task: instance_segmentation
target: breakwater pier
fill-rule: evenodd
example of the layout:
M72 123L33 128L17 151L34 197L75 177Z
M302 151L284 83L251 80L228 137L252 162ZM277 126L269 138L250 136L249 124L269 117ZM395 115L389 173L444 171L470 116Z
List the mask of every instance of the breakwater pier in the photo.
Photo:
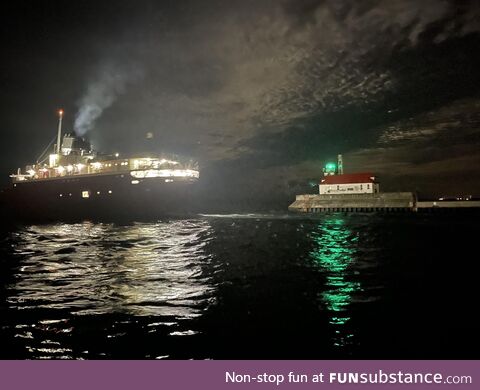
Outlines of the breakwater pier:
M295 200L288 208L290 212L310 213L333 212L403 212L407 211L418 212L426 212L438 210L446 211L451 210L464 210L473 209L480 210L480 201L471 200L465 201L419 201L413 192L387 192L383 193L363 194L345 194L337 195L309 194L297 195Z
M469 198L455 198L458 200L440 200L436 201L426 200L418 200L417 194L413 192L381 192L379 183L375 174L371 172L349 173L344 175L343 168L343 155L338 155L337 163L327 163L323 171L324 176L318 184L319 194L308 194L296 195L296 199L287 209L292 212L307 213L336 212L373 212L377 211L386 212L417 211L452 210L480 210L480 201Z

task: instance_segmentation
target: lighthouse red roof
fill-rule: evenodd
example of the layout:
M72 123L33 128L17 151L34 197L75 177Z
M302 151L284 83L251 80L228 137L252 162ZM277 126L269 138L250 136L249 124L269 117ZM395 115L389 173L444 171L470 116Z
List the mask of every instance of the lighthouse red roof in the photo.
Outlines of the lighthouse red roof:
M362 183L375 183L375 177L373 173L368 172L366 173L357 173L337 175L332 175L326 176L322 179L321 184L330 185L339 184Z

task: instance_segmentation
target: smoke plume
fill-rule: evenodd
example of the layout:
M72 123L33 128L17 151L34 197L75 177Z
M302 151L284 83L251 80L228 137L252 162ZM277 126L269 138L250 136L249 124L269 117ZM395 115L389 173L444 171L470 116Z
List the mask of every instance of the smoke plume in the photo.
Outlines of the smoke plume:
M102 114L105 109L109 108L126 89L129 84L134 82L141 78L142 74L141 70L137 67L133 66L123 66L111 64L102 65L95 78L90 82L85 94L79 102L79 107L75 117L74 126L75 133L79 136L83 136L94 127L96 121Z

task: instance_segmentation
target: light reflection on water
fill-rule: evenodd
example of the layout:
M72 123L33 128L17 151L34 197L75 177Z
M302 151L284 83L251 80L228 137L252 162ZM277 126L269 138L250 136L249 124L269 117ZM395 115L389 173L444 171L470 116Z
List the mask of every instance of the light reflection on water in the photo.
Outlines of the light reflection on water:
M10 304L17 309L33 308L67 309L76 314L101 314L111 312L124 312L137 315L170 315L174 307L176 317L198 316L200 304L212 294L207 277L202 276L201 263L209 260L202 250L209 238L197 239L200 234L208 235L208 221L197 221L193 223L174 222L147 224L137 224L116 229L111 226L87 223L71 225L32 226L25 232L17 232L21 239L14 251L21 257L15 284L9 286L11 293Z
M16 227L0 239L0 330L1 358L178 358L294 358L369 357L372 349L383 351L393 345L406 345L405 327L398 320L398 304L416 302L425 292L425 272L432 272L423 262L426 249L414 245L416 237L428 238L436 244L444 232L431 223L410 220L411 216L350 215L334 214L309 217L258 214L250 215L207 215L192 219L129 224L125 225L90 223ZM420 290L411 282L412 277L422 281ZM437 250L432 257L442 259L443 252ZM403 284L397 283L403 273Z
M316 265L320 267L326 278L325 289L319 294L322 301L329 313L329 321L335 332L333 343L335 347L347 347L353 343L354 335L347 325L351 318L349 308L355 294L362 290L360 282L351 279L352 272L349 268L355 260L355 244L358 239L347 227L342 217L330 216L319 224L318 230L312 235L317 247L311 252L311 256Z
M8 296L7 303L11 309L22 311L35 310L53 310L66 316L95 316L114 313L132 316L149 316L157 319L148 324L150 331L163 327L171 327L174 335L191 335L197 331L190 329L179 330L172 326L182 320L197 318L214 300L214 288L201 268L211 260L203 249L210 239L210 226L207 220L184 220L122 226L88 223L33 226L15 232L12 241L14 245L13 252L18 261L12 283L6 286ZM15 338L37 339L35 347L26 347L39 358L51 356L68 358L69 349L60 345L59 334L67 335L73 331L69 320L65 318L42 320L32 324L17 324ZM112 329L110 337L122 336L121 332Z

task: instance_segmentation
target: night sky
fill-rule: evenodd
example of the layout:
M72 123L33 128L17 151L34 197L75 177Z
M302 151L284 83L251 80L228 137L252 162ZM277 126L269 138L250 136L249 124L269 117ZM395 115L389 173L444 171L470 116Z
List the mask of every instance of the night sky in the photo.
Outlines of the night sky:
M417 191L423 196L466 194L480 195L480 1L336 1L138 1L14 1L2 2L0 18L2 60L0 65L2 158L0 162L1 183L6 186L8 174L35 160L56 133L56 109L65 108L64 131L86 133L98 151L132 153L146 150L165 151L192 156L200 161L204 198L238 207L257 207L291 202L294 194L316 190L308 184L319 181L324 163L343 153L345 172L371 171L379 175L382 191Z

